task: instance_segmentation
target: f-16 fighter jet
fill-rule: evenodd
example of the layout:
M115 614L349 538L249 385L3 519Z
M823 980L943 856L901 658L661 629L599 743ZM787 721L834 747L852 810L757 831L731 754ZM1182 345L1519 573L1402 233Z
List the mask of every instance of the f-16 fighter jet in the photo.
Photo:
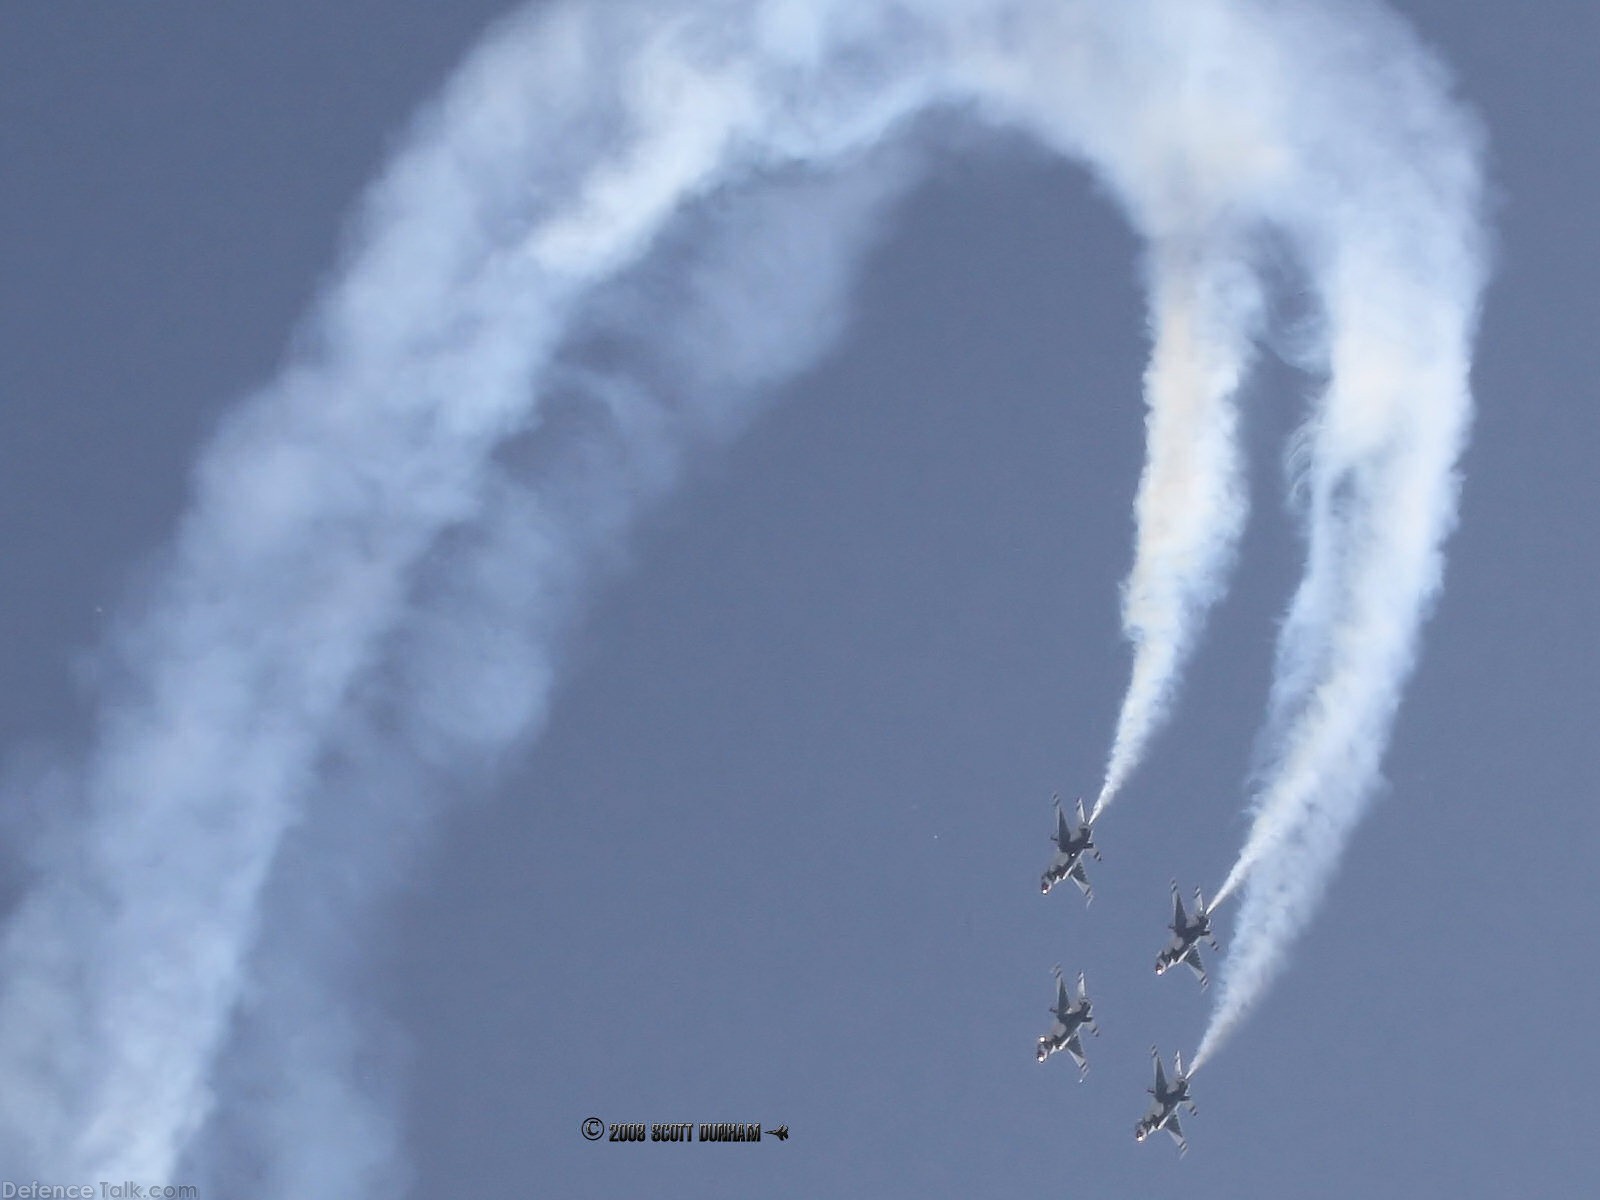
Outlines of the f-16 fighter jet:
M1064 878L1070 878L1092 903L1092 889L1083 867L1082 856L1088 851L1098 862L1100 857L1092 839L1092 830L1085 813L1082 798L1077 801L1077 827L1075 831L1070 827L1057 794L1053 798L1056 815L1056 828L1053 838L1058 850L1041 878L1041 890L1045 895Z
M1179 1122L1176 1109L1181 1105L1188 1108L1190 1114L1197 1114L1197 1110L1190 1096L1188 1079L1184 1071L1180 1052L1174 1056L1174 1080L1170 1085L1165 1076L1158 1050L1152 1046L1152 1058L1154 1065L1154 1087L1146 1090L1154 1097L1148 1113L1135 1126L1135 1140L1142 1143L1152 1132L1165 1129L1178 1145L1180 1156L1187 1152L1187 1144Z
M1037 1040L1037 1060L1042 1063L1053 1054L1065 1049L1079 1066L1081 1083L1089 1068L1080 1041L1080 1029L1086 1027L1098 1037L1098 1030L1091 1014L1091 1003L1087 995L1084 975L1080 973L1077 983L1077 1000L1073 1001L1058 965L1054 970L1057 987L1057 1000L1051 1011L1055 1018L1051 1031Z
M1211 930L1210 917L1206 909L1201 891L1197 888L1195 894L1196 909L1192 919L1186 914L1176 884L1173 880L1172 887L1174 914L1170 927L1174 935L1172 941L1158 956L1154 969L1159 976L1180 962L1187 964L1197 975L1203 988L1208 985L1208 979L1200 959L1197 943L1202 937L1208 941L1214 950L1218 947Z

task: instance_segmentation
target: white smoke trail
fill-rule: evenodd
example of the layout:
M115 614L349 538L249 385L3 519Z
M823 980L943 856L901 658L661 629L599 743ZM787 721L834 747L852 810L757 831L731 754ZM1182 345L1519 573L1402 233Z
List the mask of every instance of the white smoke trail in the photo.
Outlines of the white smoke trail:
M1177 680L1206 612L1223 590L1225 573L1247 513L1236 434L1235 396L1248 364L1260 306L1257 281L1243 266L1239 250L1214 233L1201 245L1156 249L1150 288L1154 345L1145 383L1147 403L1147 462L1137 495L1135 561L1124 590L1123 623L1135 652L1130 684L1120 713L1105 778L1089 820L1096 820L1122 788L1172 704Z
M688 450L733 431L742 394L792 374L826 346L849 275L885 202L911 181L909 162L871 150L929 107L1020 128L1093 167L1152 245L1152 426L1211 430L1198 466L1153 445L1145 492L1174 488L1216 508L1216 522L1163 532L1139 601L1149 630L1203 607L1230 541L1231 395L1256 321L1249 239L1259 226L1276 228L1324 278L1337 396L1369 386L1371 331L1344 323L1373 278L1349 268L1388 228L1390 152L1363 154L1393 120L1391 82L1338 60L1339 39L1304 40L1308 7L1218 0L729 0L701 3L564 4L503 23L463 68L366 202L350 253L279 380L245 404L201 460L194 503L157 582L125 623L91 751L72 773L60 829L38 846L35 880L0 946L0 1159L41 1177L170 1180L177 1163L215 1161L196 1136L246 1147L264 1195L352 1197L392 1186L395 1154L384 1113L352 1105L346 1124L317 1123L363 1090L347 1066L354 1038L320 980L336 954L320 943L299 961L289 930L346 909L314 897L369 890L435 801L392 766L412 754L430 766L493 758L537 726L575 599L639 506L669 486ZM697 220L745 245L699 262L687 323L640 336L636 358L613 370L585 357L581 339L608 304L659 318L650 271L677 265L672 233ZM389 847L369 844L330 881L322 839L357 826L377 794L411 811ZM1415 296L1378 296L1385 315L1450 327L1423 278ZM816 252L783 256L770 281L760 275L761 248L801 228ZM1350 439L1318 430L1316 469L1338 485ZM1354 398L1326 410L1359 427L1365 413ZM519 484L508 462L526 442L531 481ZM745 225L728 202L764 194Z
M533 419L544 371L579 298L635 259L685 200L710 193L727 169L787 161L786 135L827 162L852 150L858 125L875 132L892 124L901 100L890 88L859 95L848 79L792 114L819 123L817 137L780 116L798 79L773 78L757 92L750 62L716 53L715 37L755 37L755 31L696 27L684 33L646 14L565 9L512 22L470 62L370 199L351 264L321 305L300 358L233 420L201 463L195 503L156 591L118 648L127 682L106 697L96 745L79 778L82 834L39 864L39 881L8 925L0 956L0 1121L8 1163L71 1178L164 1180L212 1105L205 1077L238 997L261 894L284 834L295 823L351 684L375 664L382 637L406 615L412 572L441 533L482 513L490 451ZM559 591L584 541L548 514L547 577L532 582ZM734 142L752 126L771 136L741 149ZM594 87L597 63L615 86Z
M383 847L361 874L378 874L438 798L417 783L493 760L540 725L556 665L552 658L584 577L612 553L634 507L669 486L694 438L722 440L752 415L750 402L736 403L752 385L791 373L839 330L848 308L845 270L907 173L904 154L858 164L844 177L782 181L741 195L737 206L710 219L691 219L664 263L628 277L578 322L604 335L610 350L605 368L554 365L553 408L541 429L513 441L489 468L483 511L471 530L440 551L392 652L378 695L349 715L333 739L342 768L318 790L339 803L306 838L298 838L264 903L268 927L249 973L251 1001L225 1059L228 1080L192 1176L238 1180L246 1163L252 1188L267 1196L357 1196L402 1190L388 1096L373 1093L373 1064L391 1056L387 1026L374 1013L352 1013L338 985L360 940L359 931L326 927L326 911L351 912L355 897L327 898L329 869L339 877ZM618 349L630 329L642 345ZM261 1095L275 1097L264 1123Z
M1415 659L1417 632L1442 582L1442 546L1455 521L1458 481L1454 470L1470 424L1470 345L1486 270L1478 131L1450 99L1438 67L1399 23L1374 16L1362 24L1308 29L1308 36L1334 36L1333 47L1347 65L1372 64L1363 113L1381 135L1362 144L1361 178L1382 182L1366 208L1359 191L1346 199L1347 226L1313 276L1326 319L1328 389L1304 436L1309 543L1307 571L1282 634L1270 725L1269 761L1250 836L1215 900L1219 904L1244 885L1242 905L1215 1009L1193 1066L1204 1064L1259 999L1284 962L1287 946L1306 925L1374 788L1401 689ZM1392 120L1377 121L1379 104Z
M1222 903L1241 885L1246 886L1216 1008L1194 1063L1197 1068L1221 1045L1281 969L1287 945L1309 921L1347 837L1373 790L1401 686L1413 663L1417 628L1441 581L1441 544L1454 519L1457 484L1453 472L1469 416L1466 344L1472 313L1463 309L1458 328L1438 330L1422 311L1398 346L1392 328L1356 332L1337 351L1348 369L1341 377L1338 362L1319 439L1332 443L1318 463L1313 510L1322 520L1311 530L1324 571L1309 573L1301 590L1327 589L1330 595L1306 603L1335 613L1330 625L1287 625L1284 659L1314 661L1296 718L1283 736L1246 845L1215 900Z

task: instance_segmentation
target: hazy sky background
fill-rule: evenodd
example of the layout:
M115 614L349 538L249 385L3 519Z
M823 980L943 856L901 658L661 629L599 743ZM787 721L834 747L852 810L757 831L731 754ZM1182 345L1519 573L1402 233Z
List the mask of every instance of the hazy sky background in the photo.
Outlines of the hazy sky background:
M1504 7L1403 4L1489 126L1499 249L1475 370L1479 410L1446 586L1386 760L1390 786L1357 836L1324 911L1258 1015L1198 1078L1186 1160L1167 1141L1135 1146L1150 1043L1192 1051L1207 1005L1188 973L1154 978L1170 878L1214 888L1243 840L1242 786L1300 546L1282 512L1282 439L1304 410L1300 382L1281 366L1263 371L1247 403L1256 504L1233 594L1216 615L1172 726L1102 828L1092 909L1069 888L1040 899L1051 790L1094 792L1127 670L1116 614L1142 449L1143 316L1132 235L1082 172L1002 143L943 160L870 262L843 344L636 533L627 571L593 598L544 736L488 796L463 797L373 922L359 994L409 1044L401 1086L416 1195L706 1196L1139 1194L1181 1183L1187 1196L1574 1195L1588 1178L1596 950L1597 764L1597 500L1600 212L1600 11L1583 2ZM196 449L229 403L273 374L293 325L332 266L348 209L403 127L504 4L286 0L261 10L194 3L0 3L0 547L1 742L12 754L84 735L90 693L73 681L123 587L174 527ZM590 1145L577 1128L591 1113L609 1121L787 1121L793 1140L752 1146ZM1056 963L1087 971L1102 1030L1082 1087L1066 1059L1035 1065ZM15 899L19 862L0 844L0 899Z

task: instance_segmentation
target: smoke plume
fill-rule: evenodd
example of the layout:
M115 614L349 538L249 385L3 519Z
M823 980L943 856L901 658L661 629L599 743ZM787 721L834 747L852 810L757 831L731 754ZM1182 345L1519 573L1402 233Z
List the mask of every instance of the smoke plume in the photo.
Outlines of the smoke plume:
M1135 505L1136 533L1135 563L1124 590L1123 622L1135 652L1130 683L1118 721L1105 780L1090 819L1095 820L1120 791L1173 702L1178 677L1207 611L1225 587L1224 575L1245 520L1247 503L1242 481L1234 397L1250 361L1260 305L1258 282L1244 267L1238 246L1224 243L1158 248L1153 255L1150 288L1154 345L1146 378L1148 458Z
M758 398L825 352L846 313L852 272L945 130L1004 126L1088 165L1147 242L1154 349L1146 383L1151 438L1125 613L1137 658L1105 802L1159 721L1243 519L1232 400L1259 325L1258 235L1287 244L1321 297L1328 389L1305 436L1309 568L1283 638L1285 735L1239 872L1250 880L1215 1034L1252 1004L1308 912L1371 782L1453 510L1453 466L1466 420L1466 350L1478 284L1475 148L1429 60L1399 24L1361 3L1285 5L1263 0L741 0L572 3L525 10L498 25L426 110L360 206L346 250L276 381L243 402L199 459L189 510L151 581L123 607L88 748L48 779L58 820L35 844L30 885L0 943L0 1159L38 1178L171 1180L186 1165L266 1197L390 1195L398 1168L391 1100L374 1092L360 1023L338 997L346 939L326 914L358 912L444 803L440 778L484 770L536 733L572 618L642 507L669 489L692 454L736 434Z

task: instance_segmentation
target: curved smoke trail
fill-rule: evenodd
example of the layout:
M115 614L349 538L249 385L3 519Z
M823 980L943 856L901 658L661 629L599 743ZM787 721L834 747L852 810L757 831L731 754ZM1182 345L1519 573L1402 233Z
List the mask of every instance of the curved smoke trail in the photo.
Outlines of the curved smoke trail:
M387 844L319 876L318 838L386 805L425 814L437 802L394 763L472 764L492 757L537 728L571 610L638 508L670 485L686 453L732 433L748 411L743 396L796 372L829 344L852 271L890 201L915 181L915 154L894 152L956 120L1011 126L1090 164L1149 242L1156 346L1149 382L1152 434L1128 622L1151 647L1151 695L1165 696L1237 527L1229 394L1247 363L1258 289L1248 247L1263 228L1293 245L1323 290L1334 384L1312 446L1315 498L1350 534L1312 531L1313 564L1330 561L1303 638L1367 636L1368 575L1435 559L1443 518L1359 531L1349 517L1417 488L1446 509L1450 489L1380 471L1343 494L1370 456L1371 388L1395 363L1431 366L1391 352L1395 328L1461 329L1477 276L1409 272L1421 209L1394 205L1395 135L1394 91L1414 84L1411 45L1363 7L1339 5L1330 38L1304 36L1321 9L1244 0L666 0L657 3L561 4L503 22L462 68L366 200L346 259L278 380L243 405L200 461L193 503L157 581L125 620L90 752L56 779L62 822L36 849L36 878L0 943L0 1158L38 1176L157 1180L239 1138L260 1194L347 1199L393 1186L392 1124L351 1068L348 1023L316 977L333 953L283 933L382 882ZM1392 687L1416 622L1416 605L1389 615L1400 636L1367 674L1349 664L1307 693L1306 713L1354 694L1382 735L1371 687ZM1408 429L1411 466L1448 477L1455 448ZM1333 734L1306 735L1298 779L1323 769ZM1256 877L1289 841L1264 842ZM1192 430L1206 462L1175 453Z
M1296 449L1305 469L1307 568L1282 632L1266 737L1268 759L1250 833L1214 904L1245 888L1215 1010L1193 1063L1198 1069L1264 994L1284 960L1286 948L1309 920L1375 784L1403 683L1414 662L1418 629L1442 582L1442 546L1455 521L1458 487L1456 464L1470 424L1470 351L1487 258L1480 216L1482 186L1478 129L1450 98L1439 67L1400 23L1372 14L1365 23L1337 26L1314 18L1307 35L1324 39L1339 61L1377 66L1354 117L1381 135L1364 142L1358 166L1383 203L1360 214L1360 234L1329 247L1312 276L1326 327L1323 367L1330 382ZM1359 190L1344 202L1353 220L1363 197Z
M1249 365L1260 314L1259 280L1245 268L1238 246L1210 243L1154 253L1150 280L1153 346L1145 381L1147 404L1147 460L1135 504L1135 562L1124 588L1123 625L1135 650L1130 682L1117 724L1105 779L1089 820L1096 820L1123 787L1175 698L1177 680L1209 607L1223 592L1226 570L1245 520L1247 505L1236 435L1235 394Z

